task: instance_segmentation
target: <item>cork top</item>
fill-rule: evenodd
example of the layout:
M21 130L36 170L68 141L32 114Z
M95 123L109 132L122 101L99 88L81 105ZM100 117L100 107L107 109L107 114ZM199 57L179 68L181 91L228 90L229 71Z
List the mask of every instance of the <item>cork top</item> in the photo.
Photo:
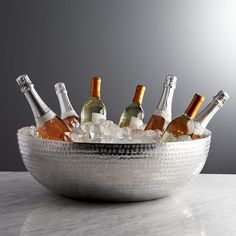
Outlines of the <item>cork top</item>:
M29 90L30 90L33 85L32 81L29 79L28 75L24 74L26 75L20 75L16 80L17 84L21 87L20 88L23 93L28 91Z
M66 87L64 83L60 82L58 82L58 83L54 85L56 93L57 94L61 92L66 90Z
M224 104L229 98L229 97L228 93L222 90L220 90L217 95L213 97L213 100L217 101L220 107L222 107Z
M164 87L171 87L175 89L176 88L177 78L176 76L172 75L167 75L164 83Z

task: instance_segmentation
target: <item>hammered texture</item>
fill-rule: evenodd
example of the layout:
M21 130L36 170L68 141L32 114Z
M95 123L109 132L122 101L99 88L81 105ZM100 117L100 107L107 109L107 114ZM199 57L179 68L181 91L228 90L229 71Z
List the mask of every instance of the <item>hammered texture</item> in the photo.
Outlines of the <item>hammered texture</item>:
M18 139L19 147L25 166L32 176L40 183L49 189L57 193L65 196L74 198L97 199L109 201L134 201L149 200L164 197L176 192L195 178L201 171L206 161L210 145L211 137L190 141L168 143L146 144L128 144L72 143L48 140L44 140L18 133Z

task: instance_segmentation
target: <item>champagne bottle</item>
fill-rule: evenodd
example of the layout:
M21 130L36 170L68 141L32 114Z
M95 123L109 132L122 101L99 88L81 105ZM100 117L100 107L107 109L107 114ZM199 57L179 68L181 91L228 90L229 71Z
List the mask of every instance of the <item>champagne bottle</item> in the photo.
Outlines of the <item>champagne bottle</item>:
M60 83L55 84L55 90L58 98L61 111L61 118L67 125L71 130L77 124L79 124L80 120L79 116L78 115L75 111L70 102L65 85L65 84L60 82Z
M143 125L144 112L141 104L142 104L143 97L145 92L145 86L143 85L137 85L133 99L133 102L125 108L125 109L121 115L119 123L120 128L121 127L125 127L138 128Z
M195 127L194 132L192 136L193 139L204 137L204 132L208 124L213 117L216 113L224 104L227 100L228 100L229 96L225 91L221 90L222 91L219 91L217 95L213 97L213 99L196 117L194 123Z
M153 113L146 126L145 130L158 130L164 132L167 127L167 125L171 122L172 118L172 103L174 91L176 87L177 77L176 77L172 75L167 75L163 87L164 87L161 98L157 107Z
M96 76L91 79L91 83L90 96L84 105L83 105L81 113L81 124L88 122L98 123L100 119L106 119L107 112L104 104L100 98L101 78Z
M194 131L194 123L193 119L194 119L201 105L204 101L205 98L199 94L195 94L189 105L185 111L184 114L174 119L168 126L161 139L162 142L171 142L181 140L182 136L186 136L184 138L185 140L187 135L190 139Z
M34 87L34 86L31 81L27 75L20 75L16 80L22 91L26 97L31 107L35 120L37 129L40 137L44 139L61 140L66 141L70 141L70 140L69 136L64 132L68 132L70 131L66 124L45 104L38 94Z

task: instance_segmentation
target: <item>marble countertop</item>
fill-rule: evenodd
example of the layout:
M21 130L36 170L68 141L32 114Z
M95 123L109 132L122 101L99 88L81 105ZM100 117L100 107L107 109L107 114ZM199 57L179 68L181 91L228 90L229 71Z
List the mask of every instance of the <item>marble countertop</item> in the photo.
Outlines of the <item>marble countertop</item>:
M24 236L66 236L85 236L89 235L104 236L122 235L132 236L143 235L147 236L151 235L160 236L188 236L192 235L207 236L236 236L236 175L201 175L181 192L174 196L163 199L144 202L128 203L106 203L77 201L59 196L51 192L39 184L26 172L0 172L0 236L13 236L17 235Z

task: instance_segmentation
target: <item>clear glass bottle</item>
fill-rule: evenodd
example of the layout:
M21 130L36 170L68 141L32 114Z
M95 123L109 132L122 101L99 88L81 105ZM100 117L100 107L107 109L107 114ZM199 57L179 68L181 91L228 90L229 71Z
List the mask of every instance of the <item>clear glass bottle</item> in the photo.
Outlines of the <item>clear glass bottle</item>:
M68 96L67 90L64 83L60 82L54 85L55 89L59 102L61 113L61 118L67 125L67 126L71 129L80 123L80 119L79 117L72 106Z
M204 137L204 133L207 126L210 121L216 113L224 104L227 100L228 100L229 96L225 91L221 90L220 90L216 96L214 96L212 102L209 103L196 117L194 121L195 128L193 133L192 138L195 139L199 138Z
M137 85L134 96L133 101L129 106L127 106L121 115L119 123L120 128L121 127L125 127L138 128L143 125L144 112L142 106L142 102L145 91L145 86L143 85Z
M184 140L188 140L187 137L191 138L192 135L194 131L194 119L200 107L204 101L205 99L204 97L198 94L195 94L189 105L185 111L184 114L174 119L168 126L161 139L161 142L171 142L175 141L182 140L182 139L184 135Z
M172 104L173 96L176 86L177 81L177 77L172 75L167 75L167 76L163 85L164 88L162 93L161 98L157 107L150 118L145 128L145 130L158 130L164 132L170 122L171 122L172 118Z
M34 87L34 86L31 81L27 75L20 75L16 80L22 91L26 97L31 107L35 120L37 129L40 137L44 139L61 140L66 141L70 141L70 136L66 133L70 131L66 124L45 104L38 94Z
M100 98L101 82L101 78L96 76L91 79L91 83L90 96L89 98L83 106L81 112L81 124L83 124L87 122L92 122L97 123L99 119L106 119L107 113L106 108L104 104Z

